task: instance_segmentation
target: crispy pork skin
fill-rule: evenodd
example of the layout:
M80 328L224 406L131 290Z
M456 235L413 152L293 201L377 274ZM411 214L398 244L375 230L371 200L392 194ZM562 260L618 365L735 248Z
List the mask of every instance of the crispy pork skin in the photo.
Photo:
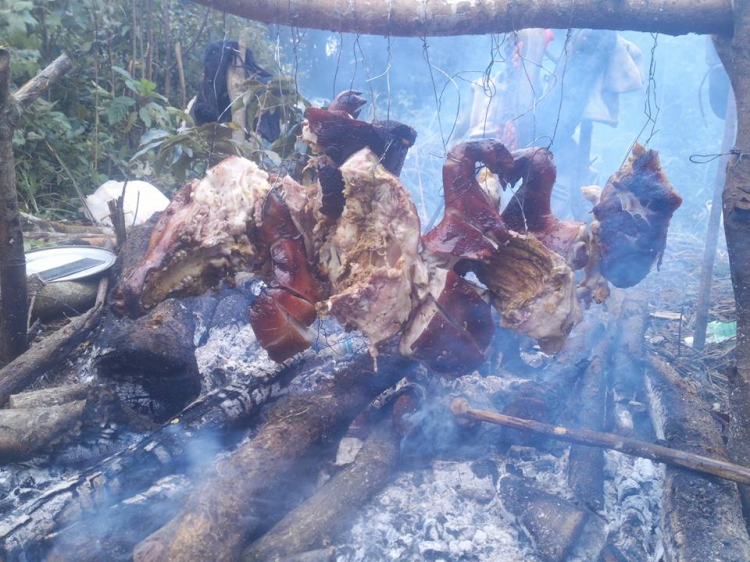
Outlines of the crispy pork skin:
M322 297L322 290L307 256L304 239L283 196L284 190L279 185L269 192L264 202L257 234L259 265L268 281L269 288L263 290L248 309L249 320L259 342L274 361L281 362L312 345L312 332L309 328L316 319L314 304Z
M668 228L672 214L682 204L682 199L673 187L661 168L657 151L647 150L637 142L629 159L615 174L610 177L593 212L598 224L591 225L601 257L600 267L602 274L615 286L623 288L633 286L646 277L654 263L660 263L665 247Z
M513 168L513 157L503 144L493 139L459 143L449 152L443 168L443 183L445 202L445 210L443 220L422 238L427 251L454 262L460 259L478 260L489 259L498 246L507 242L512 235L505 226L497 210L496 205L481 187L476 178L476 166L480 161L494 174L499 175L503 184Z
M159 219L153 230L146 255L140 265L116 287L113 309L118 313L138 317L168 297L198 294L217 284L222 279L235 271L250 269L258 251L253 236L253 228L260 215L261 206L270 188L267 174L250 161L239 157L230 157L209 170L201 181L195 180L182 187Z
M552 153L546 148L533 147L513 152L514 165L508 179L512 185L522 180L522 185L510 199L502 214L502 218L508 228L520 233L530 232L549 249L566 259L573 270L584 268L588 260L588 235L584 223L577 221L563 221L554 216L551 206L552 191L556 180L556 168Z
M486 352L494 333L494 326L488 297L470 282L450 270L435 268L430 271L429 291L417 308L405 329L400 344L400 353L415 358L436 372L455 375L466 374L484 362Z
M370 339L371 351L374 355L378 343L398 333L426 288L427 278L426 269L419 255L420 223L416 209L398 178L386 170L375 153L366 147L350 157L340 169L345 186L346 205L319 253L319 263L331 284L331 297L319 307L323 312L332 314L345 326L359 329Z

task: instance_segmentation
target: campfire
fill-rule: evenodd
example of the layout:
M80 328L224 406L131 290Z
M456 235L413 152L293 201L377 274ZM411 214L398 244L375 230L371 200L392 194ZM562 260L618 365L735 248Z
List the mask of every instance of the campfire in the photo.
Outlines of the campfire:
M95 306L1 371L0 530L6 560L262 561L377 560L660 560L713 556L742 560L746 538L736 483L750 484L750 469L729 463L719 425L720 409L706 410L703 397L654 344L657 329L647 293L634 288L663 262L670 219L683 201L661 168L658 153L635 144L629 157L601 189L586 188L594 220L591 224L555 217L550 203L557 172L552 152L542 147L511 151L496 139L462 141L448 150L443 167L444 212L438 224L424 233L415 205L398 177L417 132L401 122L361 120L362 94L348 89L326 108L308 108L301 138L314 154L308 166L315 180L302 183L236 156L222 161L179 190L159 217L131 230L110 276L100 282ZM711 526L716 536L701 546L698 539ZM725 550L705 554L717 537ZM496 192L478 174L495 180ZM66 364L50 368L63 355Z

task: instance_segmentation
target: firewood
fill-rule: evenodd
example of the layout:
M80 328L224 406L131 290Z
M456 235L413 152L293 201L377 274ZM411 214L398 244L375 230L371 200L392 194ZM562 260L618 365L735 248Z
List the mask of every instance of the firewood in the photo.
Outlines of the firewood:
M18 409L29 408L39 408L64 404L78 400L85 400L88 396L92 389L97 386L92 383L80 383L60 387L50 388L32 391L11 395L8 404L8 408L14 408Z
M742 484L750 484L750 468L745 467L717 459L665 447L623 436L584 429L576 429L546 424L530 420L526 420L488 411L473 409L465 399L458 398L451 401L451 411L457 416L463 416L472 420L486 422L524 431L529 431L563 441L618 451L630 455L641 457L711 475Z
M615 331L610 328L607 335L597 346L591 362L587 365L578 387L574 402L577 414L573 423L574 427L589 427L600 431L604 429L606 394L606 372L609 356L609 351ZM568 468L568 485L578 502L595 511L603 507L604 495L604 458L602 450L573 444L570 449Z
M268 507L273 504L275 513L280 509L271 499L289 486L294 471L300 469L300 461L330 435L342 431L371 400L402 378L411 363L396 354L383 353L378 359L378 372L373 372L372 361L369 357L362 358L350 366L336 371L332 379L321 381L315 390L283 399L269 411L266 423L253 438L217 464L193 493L178 516L139 545L133 554L136 562L213 560L222 562L235 561L239 556L246 540L258 535L269 516Z
M182 475L170 475L156 482L150 488L105 509L83 518L69 526L45 538L45 544L51 545L51 549L44 553L43 559L47 562L76 562L125 561L131 559L133 546L153 531L157 529L177 511L191 489L191 480Z
M714 560L750 560L750 540L742 515L740 498L736 486L730 482L702 474L677 469L667 464L665 473L661 525L667 559L699 561ZM650 355L646 371L650 413L657 437L663 439L670 446L698 455L710 455L722 461L729 460L718 422L711 415L708 405L702 400L688 380L682 378L668 362L655 355ZM727 478L723 473L717 476Z
M338 473L309 499L282 519L268 532L244 551L242 558L245 562L275 561L322 546L325 538L331 538L343 531L351 524L358 510L388 482L398 459L400 436L393 426L389 415L373 428L353 463Z
M48 395L42 397L36 392L37 397L21 398L21 402L30 407L7 409L0 410L0 465L29 459L37 455L52 453L57 446L76 439L86 426L98 426L119 414L119 402L113 393L102 387L88 386L84 395L79 387L72 392L64 391L59 394L71 400L51 404Z
M241 427L256 415L264 404L279 395L282 387L301 372L307 356L302 356L275 367L275 371L259 373L253 384L231 384L199 399L174 418L144 438L137 444L113 455L60 486L52 487L18 505L13 514L0 528L0 542L8 559L44 544L47 537L57 530L146 489L159 479L173 472L196 467L189 462L189 456L201 439Z
M513 476L506 476L500 480L499 491L505 508L516 517L519 524L530 537L540 558L546 562L561 562L568 556L587 524L594 518L592 512L579 508L567 500L527 485L523 479Z
M0 370L0 407L4 406L11 395L22 391L47 371L59 363L98 325L102 315L108 279L104 277L100 283L95 306L84 314L74 319L68 324L32 347Z

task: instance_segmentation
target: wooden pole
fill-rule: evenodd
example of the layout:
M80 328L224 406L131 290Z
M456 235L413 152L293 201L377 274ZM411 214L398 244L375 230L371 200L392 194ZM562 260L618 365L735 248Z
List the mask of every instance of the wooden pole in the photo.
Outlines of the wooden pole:
M35 77L11 95L10 90L10 51L0 48L0 366L6 365L26 350L27 291L24 248L15 177L15 165L12 145L13 133L19 122L22 111L50 87L55 81L72 67L70 60L63 54Z
M734 142L736 127L736 117L734 97L730 90L725 118L725 126L721 149L721 155L717 170L711 210L706 235L706 242L702 262L694 335L693 348L699 351L704 348L706 336L714 264L718 240L722 206L722 198L726 176L726 166L730 150Z
M650 459L654 461L682 467L746 485L750 484L750 468L712 458L685 452L618 435L593 431L585 429L575 429L552 425L472 408L466 399L456 398L451 403L450 407L453 414L470 420L486 422L514 429L543 435L559 440L577 444L615 450L626 454Z
M415 37L428 36L471 35L508 32L528 28L545 28L564 29L568 27L656 32L673 35L689 33L729 34L732 28L732 0L545 0L367 0L310 0L303 2L280 2L276 0L195 0L200 4L256 21L309 28L366 34Z
M730 421L728 434L727 451L732 461L747 465L750 461L750 127L750 0L734 0L734 31L731 37L714 37L714 43L720 58L730 78L736 103L737 135L726 169L726 180L723 196L724 225L736 306L738 329L736 351L736 369L729 373L729 405ZM746 519L750 514L750 487L742 486L740 490Z
M26 308L27 294L23 238L17 201L15 170L12 143L13 133L20 119L20 110L16 101L10 94L10 52L3 49L0 52L0 365L5 365L26 350Z

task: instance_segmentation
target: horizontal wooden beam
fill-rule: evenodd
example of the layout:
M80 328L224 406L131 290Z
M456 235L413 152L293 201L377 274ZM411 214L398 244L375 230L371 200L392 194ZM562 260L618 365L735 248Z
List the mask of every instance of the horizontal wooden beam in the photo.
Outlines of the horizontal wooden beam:
M507 32L527 28L583 28L642 31L676 35L691 33L731 35L733 27L732 0L288 0L194 0L200 4L256 21L301 27L366 34L410 37L470 35Z

